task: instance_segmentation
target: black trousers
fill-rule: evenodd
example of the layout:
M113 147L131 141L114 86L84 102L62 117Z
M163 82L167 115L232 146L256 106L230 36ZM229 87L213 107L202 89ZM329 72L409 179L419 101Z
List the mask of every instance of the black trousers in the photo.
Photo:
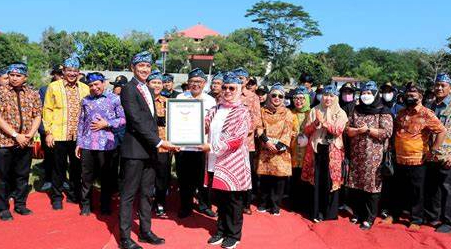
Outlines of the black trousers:
M315 155L315 161L314 180L315 184L313 187L313 203L311 211L311 218L313 219L317 218L318 219L329 220L338 218L338 209L339 191L335 191L331 192L332 186L332 181L330 176L329 163L329 146L319 144L317 148L317 152Z
M256 152L252 151L254 152L249 152L249 158L251 170L252 189L248 190L246 195L244 197L244 207L249 209L252 202L252 194L258 195L258 193L260 182L258 174L257 176L256 161Z
M16 147L5 147L0 149L0 211L7 210L9 209L9 196L13 191L15 194L15 207L22 207L26 206L26 202L29 190L28 185L32 156L32 150L28 147L24 148ZM10 187L10 183L12 180L14 184L14 189Z
M241 240L242 233L243 219L243 207L244 209L243 201L246 191L224 191L218 190L214 192L218 202L217 234L221 236L226 237L232 238L236 240Z
M427 164L426 168L425 187L425 215L429 221L441 221L446 224L451 225L451 169L444 169L441 163L432 162Z
M158 159L157 164L155 168L156 173L155 196L155 200L157 204L164 206L166 205L166 197L170 182L171 174L171 162L172 156L170 153L166 152L167 153L158 153Z
M396 190L396 198L392 201L394 201L394 205L393 218L398 219L402 213L403 207L407 206L407 210L411 212L411 223L419 225L423 223L424 211L424 184L426 169L424 165L419 166L415 166L395 165L395 170L394 179L397 183L398 188Z
M113 151L112 158L112 164L111 168L112 172L112 180L113 178L112 187L112 191L113 193L117 193L119 189L119 182L120 176L119 178L120 173L119 173L121 161L120 150L120 146L119 146Z
M261 193L260 196L260 202L259 206L264 208L273 210L274 211L278 211L282 200L285 188L285 184L287 180L287 177L282 177L265 175L261 175L260 178Z
M44 181L47 182L51 182L52 180L52 166L55 162L53 151L52 149L48 147L45 141L46 138L45 133L40 133L41 145L44 152L44 156L43 163L45 175L44 176Z
M203 187L204 180L205 166L205 156L203 152L182 151L177 154L176 161L176 168L180 191L181 210L189 212L194 208L193 199L197 189L197 198L199 206L199 210L204 210L211 207L211 200L210 187Z
M375 219L377 216L379 200L380 200L380 193L372 193L364 191L359 189L355 189L349 188L348 190L349 198L350 202L349 203L351 206L355 216L362 222L365 221L369 222L373 224Z
M149 160L129 159L124 157L122 166L123 172L122 187L120 193L120 208L119 212L120 230L120 239L129 239L132 225L133 209L133 204L136 193L139 191L139 210L140 232L143 233L149 232L151 228L151 211L152 207L151 198L152 189L154 188L155 180L155 165Z
M113 151L105 151L89 150L81 149L81 160L82 174L81 172L82 181L81 202L82 206L90 206L91 202L92 190L93 184L96 177L100 177L101 191L101 208L109 209L110 207L112 192L113 183L115 179L113 177L114 173L112 169L112 159Z
M292 175L289 180L290 185L289 190L289 194L291 206L291 209L297 211L304 211L303 207L307 198L305 196L305 186L301 179L302 168L298 167L296 168L292 168Z
M74 201L78 201L81 196L81 164L79 159L75 155L76 141L56 141L53 149L54 155L54 164L52 168L52 195L51 193L52 202L58 202L62 201L63 197L62 193L65 192L66 193L66 197ZM69 189L63 188L63 183L67 181L66 174L67 169L69 172Z

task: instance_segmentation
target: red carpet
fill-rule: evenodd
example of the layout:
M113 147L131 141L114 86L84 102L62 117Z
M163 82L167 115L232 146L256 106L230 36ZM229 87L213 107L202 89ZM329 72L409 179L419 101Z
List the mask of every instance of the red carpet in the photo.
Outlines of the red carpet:
M398 224L391 226L376 224L371 231L361 231L358 226L350 224L347 218L341 218L337 221L332 221L314 224L299 215L282 210L280 217L255 212L250 216L245 215L243 237L238 249L265 248L340 249L375 249L379 248L420 249L451 248L451 235L435 233L431 227L423 226L419 232L409 231L405 226ZM64 211L52 211L48 197L41 193L32 193L29 198L28 205L35 213L31 216L21 216L13 213L15 221L9 222L0 222L0 249L23 249L27 248L38 249L116 249L118 231L117 214L110 217L101 216L95 213L88 217L79 216L79 210L77 205L64 203ZM177 206L171 206L169 212L170 219L152 219L153 231L166 239L166 244L157 248L178 249L214 248L221 248L218 246L209 246L206 242L210 235L215 229L215 220L199 214L181 221L175 217ZM148 244L141 244L145 248L156 248ZM139 229L135 219L134 233ZM133 234L135 240L137 235Z

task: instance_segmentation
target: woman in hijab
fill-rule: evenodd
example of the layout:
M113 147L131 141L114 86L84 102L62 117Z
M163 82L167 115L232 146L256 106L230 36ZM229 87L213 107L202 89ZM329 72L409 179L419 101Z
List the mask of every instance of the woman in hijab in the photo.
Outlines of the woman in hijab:
M205 173L205 184L212 182L212 187L216 192L218 210L217 231L207 242L212 245L217 245L221 244L223 248L235 248L241 239L241 234L243 223L243 198L246 191L251 189L251 173L250 164L248 158L249 153L247 145L247 136L249 132L251 121L250 115L247 107L243 105L240 99L242 86L242 82L237 75L231 72L224 73L221 98L218 104L210 110L205 119L206 134L208 134L208 143L198 147L202 150L207 153L207 165ZM213 172L213 178L211 182L208 178L212 175L206 172Z
M292 98L294 108L292 109L293 117L293 127L294 131L293 138L291 142L291 152L292 174L290 188L290 194L292 209L300 211L304 203L304 194L302 190L300 178L301 174L302 165L308 140L304 133L304 128L307 122L310 110L310 96L306 87L300 86L294 90Z
M346 131L349 138L351 154L347 187L349 187L354 215L350 221L354 223L360 223L360 229L367 230L371 228L377 215L378 206L382 185L382 180L380 170L384 152L387 148L393 129L393 121L390 109L383 105L376 83L374 81L370 81L361 85L360 104L356 107L354 112L350 115L348 124Z
M354 98L355 89L354 88L352 84L348 82L343 85L340 89L339 102L340 107L346 112L347 116L349 116L354 110L356 104Z
M261 141L258 164L257 169L257 173L260 177L260 202L257 211L262 212L268 211L272 214L277 216L281 214L279 206L281 202L285 188L285 184L288 178L292 174L290 148L289 147L292 139L293 131L293 114L284 105L285 90L281 84L277 83L271 88L266 105L261 109L262 123L257 126L257 134Z
M327 85L322 92L322 98L320 104L311 110L305 127L304 132L309 138L303 165L301 179L309 183L312 187L313 196L311 211L311 217L315 223L324 220L337 219L338 213L338 193L342 183L342 163L344 156L344 150L342 136L345 126L348 120L346 114L340 107L338 101L338 92L335 85Z

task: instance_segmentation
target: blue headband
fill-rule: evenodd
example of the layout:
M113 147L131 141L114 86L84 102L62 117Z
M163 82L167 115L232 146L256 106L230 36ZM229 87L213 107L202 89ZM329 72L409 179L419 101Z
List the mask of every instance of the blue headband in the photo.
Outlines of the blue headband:
M332 94L338 96L339 94L339 93L336 86L334 85L328 85L323 88L322 92L323 96L325 94Z
M240 67L233 70L233 72L238 76L243 76L247 78L249 77L249 74L247 70L242 67Z
M227 72L223 75L222 79L224 84L242 84L242 82L236 74L232 72Z
M170 74L166 74L168 73L164 74L163 73L163 77L162 81L165 83L166 82L173 82L174 78L174 76Z
M146 62L152 64L152 56L148 51L144 51L139 53L134 56L133 57L131 62L133 66L141 62Z
M366 91L371 91L374 95L378 90L378 88L376 82L372 81L368 81L368 82L362 84L360 88L360 90L361 92Z
M72 68L79 69L80 67L80 62L79 58L75 56L72 56L68 58L64 61L63 66L67 68Z
M26 64L21 63L17 63L15 64L11 64L8 69L7 72L10 73L16 73L21 74L27 76L28 76L28 69Z
M277 90L278 91L282 92L282 94L285 94L285 90L282 84L278 82L276 83L271 87L270 92Z
M439 82L444 82L450 84L451 84L451 80L448 74L443 73L439 73L441 74L438 74L435 81L436 83Z
M149 81L156 79L163 81L163 77L164 78L161 72L157 70L154 70L154 72L153 70L147 79Z
M88 73L86 76L86 84L89 84L96 81L100 81L102 82L106 79L104 75L98 72L93 72L95 73Z
M294 91L294 95L304 94L308 94L308 89L304 86L298 86Z
M190 79L194 77L200 77L204 79L205 81L207 78L203 71L199 68L196 68L194 69L188 73L188 79Z
M224 75L222 72L219 72L214 75L212 80L219 80L223 81ZM236 74L235 75L236 77Z

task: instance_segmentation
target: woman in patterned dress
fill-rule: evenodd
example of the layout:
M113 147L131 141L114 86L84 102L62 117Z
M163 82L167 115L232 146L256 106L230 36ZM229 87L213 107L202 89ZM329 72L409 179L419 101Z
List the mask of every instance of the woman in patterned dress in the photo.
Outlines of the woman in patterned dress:
M283 195L287 178L292 175L290 148L290 144L293 136L293 115L290 110L284 106L284 102L285 92L283 86L279 84L275 84L270 91L266 105L261 109L262 117L262 123L257 126L257 134L261 141L257 171L257 173L260 177L260 202L257 211L261 212L265 212L269 210L272 215L280 215L280 210L279 206L281 202Z
M292 109L293 117L293 126L294 132L290 147L291 151L292 172L292 176L290 180L290 196L292 209L298 211L306 211L302 209L306 206L305 200L306 200L304 191L305 187L300 178L301 176L302 165L308 140L304 133L304 128L307 122L310 110L310 97L307 88L303 86L296 88L292 97L294 108Z
M315 107L310 112L307 123L304 129L304 133L309 137L301 175L301 179L307 182L311 185L312 199L311 213L310 215L314 222L319 222L323 220L337 219L338 215L338 193L343 181L342 176L342 162L344 158L344 151L342 134L348 119L345 112L339 107L338 98L338 92L335 85L327 85L322 91L322 95L321 102Z
M207 166L205 170L205 185L212 181L211 187L215 190L218 208L217 232L207 242L212 245L220 245L224 248L235 248L240 241L243 222L243 211L244 207L243 198L247 190L251 190L251 172L249 158L249 152L247 144L247 136L250 130L251 120L250 114L247 107L240 101L242 85L242 82L235 73L229 72L224 74L223 81L221 98L218 104L209 111L205 119L206 134L208 134L208 143L198 147L203 151L207 153ZM210 181L208 172L213 172L213 179Z
M383 105L375 82L371 81L361 85L360 103L349 117L349 122L346 131L349 138L350 146L350 164L347 185L350 189L350 199L354 215L350 221L354 223L361 222L360 228L364 230L370 229L377 215L377 208L380 197L382 182L380 171L380 165L382 161L384 149L386 149L393 130L393 120L389 109Z

